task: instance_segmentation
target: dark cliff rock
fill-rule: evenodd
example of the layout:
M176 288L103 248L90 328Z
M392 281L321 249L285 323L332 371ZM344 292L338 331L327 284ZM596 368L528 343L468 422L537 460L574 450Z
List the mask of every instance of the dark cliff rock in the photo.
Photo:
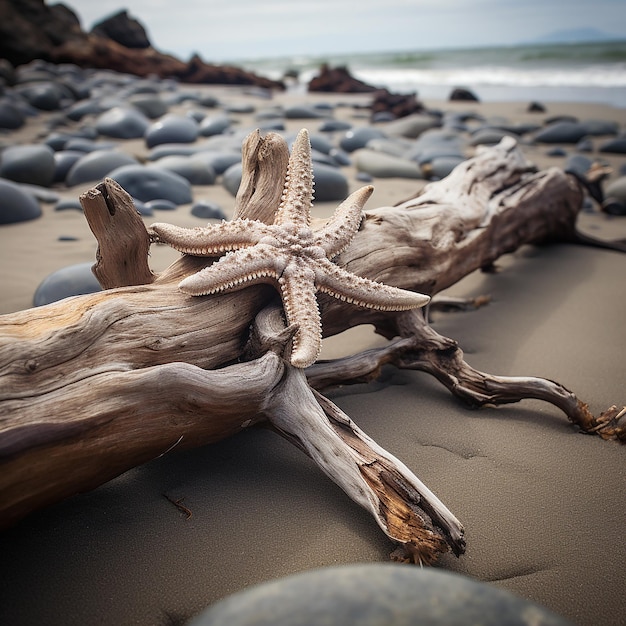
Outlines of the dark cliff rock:
M152 47L145 29L139 21L129 16L126 10L122 10L117 13L99 22L93 26L91 33L97 35L108 38L127 48L134 49L140 49Z
M154 75L163 78L174 78L184 82L211 84L249 85L272 89L285 89L284 83L268 79L236 67L208 64L196 55L187 63L171 55L165 54L151 46L143 26L123 11L103 21L90 33L84 32L75 13L63 4L46 5L44 0L0 0L0 58L5 59L15 66L22 65L40 59L54 63L71 63L83 68L109 69L144 77Z
M327 64L323 64L318 75L311 80L308 85L308 92L315 92L352 93L368 93L378 91L377 87L368 84L352 76L346 67L341 67L331 68Z

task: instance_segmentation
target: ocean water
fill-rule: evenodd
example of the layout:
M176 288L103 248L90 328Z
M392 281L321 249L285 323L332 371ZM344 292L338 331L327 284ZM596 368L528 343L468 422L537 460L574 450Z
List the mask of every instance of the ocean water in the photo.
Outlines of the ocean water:
M340 55L285 57L240 62L239 64L260 74L276 79L282 78L287 71L298 75L297 81L291 83L289 89L304 91L309 80L318 73L321 64L327 63L331 66L346 66L352 75L370 84L386 88L395 93L417 93L421 99L446 100L454 87L470 88L482 101L532 101L597 102L626 109L626 40L620 41L593 43L524 45L465 49L424 50Z

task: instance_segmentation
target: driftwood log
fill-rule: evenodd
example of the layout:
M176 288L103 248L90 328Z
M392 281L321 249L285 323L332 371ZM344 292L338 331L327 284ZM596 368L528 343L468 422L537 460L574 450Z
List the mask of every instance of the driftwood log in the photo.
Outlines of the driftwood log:
M625 441L624 411L614 406L599 416L592 415L582 401L558 383L541 378L493 376L470 368L456 342L433 331L421 309L399 313L366 310L322 296L318 297L326 337L366 322L391 341L385 346L331 362L319 362L306 370L294 368L285 357L294 329L286 328L274 288L263 285L225 294L197 297L181 294L176 284L213 260L184 255L157 277L147 264L151 238L127 194L109 178L80 198L99 246L94 273L105 290L0 317L0 527L10 526L35 509L97 486L131 468L166 453L211 443L259 423L271 427L308 454L350 497L370 511L384 532L398 545L394 559L431 563L445 550L459 555L465 550L463 527L450 511L406 466L371 440L349 417L319 392L326 387L375 379L384 364L430 372L458 397L473 406L496 405L535 397L556 405L582 431ZM557 168L535 172L512 140L506 139L459 166L447 179L428 185L421 194L396 206L367 211L358 235L336 262L356 274L399 287L435 295L476 269L489 268L498 257L524 244L557 241L593 243L575 230L584 192L579 181ZM271 222L280 196L289 151L278 135L253 133L243 145L244 172L234 216ZM609 246L625 251L623 241Z

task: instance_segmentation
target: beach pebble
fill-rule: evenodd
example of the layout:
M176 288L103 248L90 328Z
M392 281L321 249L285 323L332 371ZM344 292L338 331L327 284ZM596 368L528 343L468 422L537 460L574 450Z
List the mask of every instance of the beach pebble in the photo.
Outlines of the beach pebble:
M578 122L568 121L557 121L545 127L534 135L534 140L539 143L561 143L574 144L581 140L587 133L585 126Z
M53 82L48 82L43 81L28 85L24 88L19 90L22 96L27 100L29 104L37 109L45 111L55 111L60 109L63 98L68 96L59 85Z
M199 159L196 159L190 156L174 155L159 159L147 167L159 167L175 173L186 179L193 185L211 185L215 183L216 175L215 171L206 163Z
M315 162L313 164L313 172L315 184L314 191L314 197L317 202L336 201L342 201L348 196L349 190L348 180L342 172L335 167Z
M88 262L65 267L54 272L46 277L36 289L33 299L33 306L42 306L62 299L70 296L81 295L101 291L101 287L91 270L93 262Z
M157 95L143 94L135 94L128 99L129 103L149 119L155 119L161 117L167 113L168 109L167 103Z
M12 103L6 100L0 101L0 129L14 130L23 127L25 120L25 116L19 108Z
M593 152L594 149L592 140L589 138L582 138L576 145L576 150L579 152Z
M441 121L437 118L429 115L419 114L414 114L406 117L400 118L384 125L384 131L388 136L409 138L414 139L418 137L425 131L435 127L441 126Z
M177 205L172 202L172 201L160 198L145 202L144 208L151 212L151 215L154 210L161 211L172 211L176 209Z
M352 124L343 120L327 119L320 124L318 128L318 132L329 132L346 131L352 129Z
M96 121L95 127L100 134L107 137L122 139L143 138L150 125L149 119L144 113L137 109L131 107L117 106L101 114Z
M217 116L205 117L200 124L199 129L199 134L206 137L221 134L231 126L232 122L228 116L224 115Z
M545 106L541 103L536 101L533 101L529 103L527 108L527 112L532 113L542 113L546 112L546 110Z
M44 144L25 144L6 147L0 156L0 176L16 182L28 183L47 187L53 183L55 168L54 154L51 148Z
M318 110L311 106L303 105L293 105L284 108L284 116L288 119L318 119L327 116L325 112Z
M193 143L197 139L199 131L199 126L194 120L184 116L172 114L168 114L152 124L147 130L145 134L145 141L148 148L167 143Z
M53 180L54 183L64 182L71 167L81 158L85 156L84 152L73 150L61 150L54 153L55 168Z
M97 98L84 101L78 102L70 106L65 112L66 117L73 121L79 121L84 117L88 115L97 115L102 113L107 110L107 107L101 103Z
M190 155L190 159L200 163L214 171L217 176L221 174L232 165L241 162L241 153L228 151L201 151L194 154Z
M353 158L355 165L359 171L363 171L369 174L375 178L396 178L423 179L424 175L417 163L414 161L369 149L361 149L353 152Z
M34 219L40 217L42 213L41 208L33 195L22 189L18 185L7 180L0 179L0 225L17 223Z
M617 135L619 131L619 125L615 122L610 120L592 119L581 122L581 124L586 131L587 135L595 136L612 135Z
M136 160L131 156L117 150L99 150L85 154L71 166L65 181L69 187L89 182L100 181L111 172L117 168L126 165L138 164Z
M606 198L613 198L621 203L621 204L626 205L626 176L622 176L612 181L607 185L605 189L604 194Z
M189 626L381 626L427 625L432 626L462 626L470 624L485 626L521 626L533 623L537 626L572 626L568 621L540 606L496 586L458 574L432 568L420 568L394 564L356 564L315 569L253 586L222 599L189 622Z
M193 216L203 219L227 220L227 217L220 206L217 203L209 201L198 201L192 205L190 211Z
M466 160L463 156L451 156L441 156L434 158L428 162L426 162L421 166L425 176L430 180L440 180L446 177L453 171L453 169Z
M109 177L113 178L132 196L144 202L155 199L165 199L170 200L176 205L192 203L192 191L188 180L170 171L154 167L146 167L142 165L127 165L116 169L109 173Z
M230 166L230 167L225 170L222 176L222 186L232 194L230 195L236 196L242 179L242 164L240 162Z
M626 154L626 136L621 136L607 141L603 143L599 146L598 151L603 153L622 154Z
M115 143L102 141L97 141L84 137L75 137L68 139L65 145L65 150L75 150L87 153L103 150L110 150L116 148Z
M358 127L347 131L341 139L339 143L341 148L345 151L350 153L358 149L366 147L368 141L374 138L386 138L387 136L381 129L365 126L363 127Z
M495 145L499 143L503 137L508 136L514 137L516 140L520 138L513 133L497 128L482 128L473 133L469 142L471 146L486 145Z
M78 200L74 199L61 199L55 204L54 209L56 211L73 210L77 210L82 212L82 206Z

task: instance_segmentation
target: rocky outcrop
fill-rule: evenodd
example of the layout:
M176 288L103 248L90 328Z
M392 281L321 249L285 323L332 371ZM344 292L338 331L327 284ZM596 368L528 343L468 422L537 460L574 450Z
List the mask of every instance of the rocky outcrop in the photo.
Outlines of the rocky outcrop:
M308 92L315 92L352 93L369 93L377 91L377 87L368 84L352 76L346 67L341 67L331 68L328 64L323 64L318 75L311 80L308 85Z
M208 64L196 55L187 62L159 51L151 46L143 26L123 11L102 22L90 33L85 33L81 28L78 17L67 6L60 4L49 6L42 0L0 0L0 58L6 59L14 66L25 64L36 59L40 59L54 63L71 63L83 68L109 69L144 77L154 75L163 78L174 78L184 82L210 84L249 85L272 89L285 89L282 81L274 81L236 67Z
M72 10L61 4L50 6L46 5L43 0L0 0L0 58L6 59L14 66L24 64L36 59L49 60L54 49L64 43L75 39L80 40L85 36L81 29L79 20Z
M117 13L95 24L91 32L92 34L108 38L127 48L136 49L142 49L152 47L145 29L139 21L129 16L126 10L122 10Z
M424 111L424 106L417 98L416 93L404 94L394 94L384 89L376 92L371 107L373 117L382 114L389 114L394 118L406 117L415 113L420 113Z

